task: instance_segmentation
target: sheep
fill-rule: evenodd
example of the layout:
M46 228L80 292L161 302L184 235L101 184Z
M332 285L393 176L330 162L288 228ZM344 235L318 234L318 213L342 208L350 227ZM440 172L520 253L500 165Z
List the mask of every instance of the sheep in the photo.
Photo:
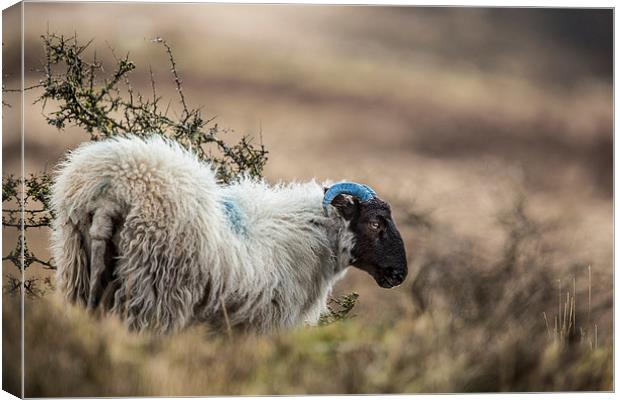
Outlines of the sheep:
M101 309L120 316L131 329L166 333L176 331L190 325L204 323L216 330L234 328L248 331L265 332L317 322L334 284L341 279L350 265L367 271L381 287L389 288L401 284L407 275L407 262L402 238L391 217L390 207L367 186L353 183L337 183L326 189L314 181L270 186L262 180L243 177L237 182L224 186L217 183L212 167L175 142L157 135L146 138L128 135L80 145L58 165L52 186L51 205L55 217L52 222L51 251L57 265L57 288L69 302L83 305L89 310Z

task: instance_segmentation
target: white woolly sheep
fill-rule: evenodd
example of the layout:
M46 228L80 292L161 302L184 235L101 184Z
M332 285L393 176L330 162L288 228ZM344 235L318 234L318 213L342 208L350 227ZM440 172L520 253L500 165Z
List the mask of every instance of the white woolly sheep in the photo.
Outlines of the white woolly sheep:
M129 136L81 145L59 167L52 190L53 226L51 249L57 265L58 289L72 302L82 304L91 309L98 307L117 313L131 328L167 332L177 330L193 323L206 323L217 330L229 326L261 332L317 321L334 284L350 265L367 270L383 288L401 284L408 272L402 239L392 220L389 205L377 197L368 186L342 182L326 189L314 182L270 186L264 182L245 178L228 186L217 185L212 168L174 142L155 135L147 139Z

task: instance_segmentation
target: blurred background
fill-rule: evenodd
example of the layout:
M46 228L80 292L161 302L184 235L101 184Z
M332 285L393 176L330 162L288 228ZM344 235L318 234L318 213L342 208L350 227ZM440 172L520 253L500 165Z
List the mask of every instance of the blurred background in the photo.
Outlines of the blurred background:
M322 386L313 381L282 387L254 384L239 387L190 385L174 389L144 385L105 393L222 394L460 391L465 390L540 390L579 389L610 390L612 333L613 21L613 10L442 8L358 6L75 3L25 3L25 87L39 82L43 60L42 35L49 32L93 41L87 51L113 66L114 57L127 55L138 65L130 80L136 91L151 94L150 66L160 95L171 100L171 112L180 112L166 52L151 40L161 36L172 46L187 101L228 129L230 141L246 133L270 150L264 177L269 181L344 179L365 182L390 202L407 246L410 274L405 285L393 290L380 289L364 272L351 270L335 293L359 292L352 331L396 326L391 337L372 337L397 354L409 349L412 359L444 375L424 376L409 363L402 365L390 358L355 358L355 363L369 366L361 376L342 377L349 385ZM575 306L579 338L606 350L579 371L584 380L567 371L569 362L561 358L514 366L520 344L553 341L554 319L567 294ZM90 137L74 127L60 132L45 123L36 89L25 93L25 171L51 170L67 151ZM17 107L5 110L3 152L5 171L19 167ZM466 377L444 369L474 365L483 356L463 350L493 347L495 332L508 335L511 346L497 345L497 357ZM502 364L543 376L542 365L563 377L559 380L506 375L488 378ZM30 377L38 395L73 393L52 390L35 370L47 362L32 359ZM19 59L4 58L5 87L18 87ZM31 250L46 254L48 231L31 232ZM371 381L390 359L395 373L382 384ZM19 47L18 37L4 36L5 52ZM95 384L80 394L101 394ZM14 102L19 96L7 93L4 101ZM429 354L414 352L424 342ZM337 333L339 343L347 342L345 333ZM5 234L5 249L13 246ZM240 382L242 374L226 378ZM14 266L4 263L4 274Z

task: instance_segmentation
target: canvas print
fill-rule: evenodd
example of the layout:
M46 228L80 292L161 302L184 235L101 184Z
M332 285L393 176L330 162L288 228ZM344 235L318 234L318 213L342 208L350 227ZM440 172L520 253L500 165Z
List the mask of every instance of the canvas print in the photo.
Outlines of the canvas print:
M24 397L172 396L613 391L613 9L505 8L266 4L25 2L3 10L3 192L3 359L3 390Z

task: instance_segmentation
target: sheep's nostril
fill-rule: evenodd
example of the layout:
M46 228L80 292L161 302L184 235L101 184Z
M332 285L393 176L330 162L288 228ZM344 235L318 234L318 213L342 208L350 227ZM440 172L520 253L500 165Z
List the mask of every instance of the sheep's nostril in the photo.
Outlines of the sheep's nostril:
M394 271L393 273L393 277L399 281L402 282L404 279L406 275L407 274L403 271Z

